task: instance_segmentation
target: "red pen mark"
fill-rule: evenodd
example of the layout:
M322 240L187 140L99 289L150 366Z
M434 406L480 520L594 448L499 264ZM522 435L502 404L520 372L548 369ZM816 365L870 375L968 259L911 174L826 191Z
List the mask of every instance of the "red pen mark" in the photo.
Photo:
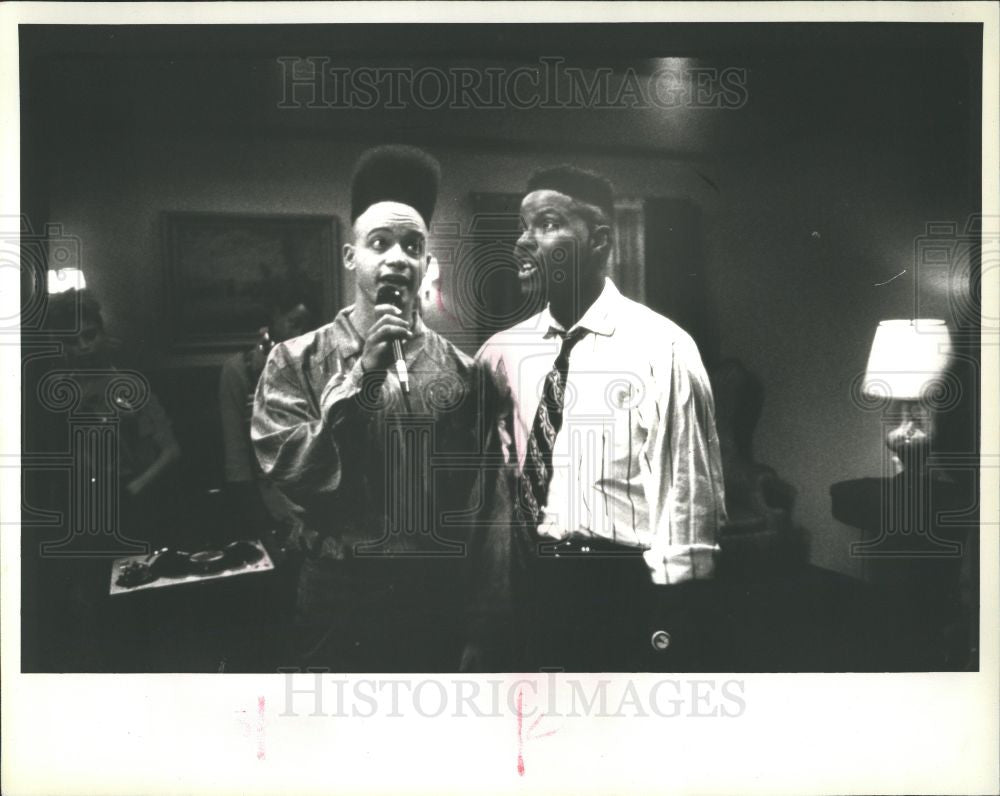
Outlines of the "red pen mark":
M244 736L248 737L253 736L256 741L256 755L258 760L263 760L266 756L265 740L266 698L260 695L257 699L257 709L255 718L251 720L251 711L243 708L235 712L239 715L238 721L242 728Z
M519 775L523 776L525 772L524 757L524 740L532 740L554 735L561 727L558 725L546 731L537 732L535 731L547 716L543 713L537 716L525 732L523 721L523 690L519 689L517 693L516 707L518 752L517 757L517 770Z
M259 696L257 701L258 703L258 721L256 729L257 735L257 760L264 760L266 755L265 750L265 696Z
M523 753L523 737L522 733L523 717L522 700L523 702L523 691L519 688L517 695L517 725L518 745L517 770L519 775L523 776L525 772Z
M533 731L545 717L545 714L538 716L528 729L528 738L531 739L540 738L552 735L558 731L558 727L547 732L535 733Z

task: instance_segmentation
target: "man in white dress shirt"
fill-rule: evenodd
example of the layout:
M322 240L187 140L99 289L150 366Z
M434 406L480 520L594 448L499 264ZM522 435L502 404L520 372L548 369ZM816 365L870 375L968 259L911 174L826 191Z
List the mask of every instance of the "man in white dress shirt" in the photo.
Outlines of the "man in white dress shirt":
M524 230L516 245L523 289L544 291L548 304L542 312L490 339L478 353L509 386L514 401L513 438L521 478L518 503L531 545L526 586L520 596L528 634L529 662L540 667L573 670L678 669L705 665L696 582L712 577L718 529L725 516L722 468L710 385L694 341L672 321L621 295L605 273L613 236L613 196L610 183L601 176L569 165L540 171L531 178L521 209Z

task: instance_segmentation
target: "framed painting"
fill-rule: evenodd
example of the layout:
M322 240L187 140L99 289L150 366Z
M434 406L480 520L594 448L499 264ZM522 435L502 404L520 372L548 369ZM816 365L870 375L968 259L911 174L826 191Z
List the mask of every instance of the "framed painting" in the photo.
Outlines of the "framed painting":
M268 324L271 311L270 300L283 282L299 285L314 299L321 322L330 321L338 306L339 243L337 217L330 215L262 215L186 212L168 212L163 215L170 349L177 353L211 353L238 350L254 344L260 327Z

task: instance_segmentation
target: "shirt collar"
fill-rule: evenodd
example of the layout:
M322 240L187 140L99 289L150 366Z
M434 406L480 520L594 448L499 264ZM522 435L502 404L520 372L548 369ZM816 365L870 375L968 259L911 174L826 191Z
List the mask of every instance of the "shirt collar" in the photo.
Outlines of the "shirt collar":
M610 278L606 277L604 287L598 297L590 306L579 320L569 330L565 330L551 315L548 304L544 311L544 319L547 331L544 335L546 339L555 336L563 336L576 330L581 329L603 336L613 336L616 327L615 320L615 315L621 295Z

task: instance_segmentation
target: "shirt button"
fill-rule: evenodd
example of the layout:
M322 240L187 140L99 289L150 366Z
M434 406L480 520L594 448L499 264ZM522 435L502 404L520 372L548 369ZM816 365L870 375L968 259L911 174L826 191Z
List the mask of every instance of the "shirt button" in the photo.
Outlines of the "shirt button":
M671 637L669 633L663 630L656 630L651 637L651 646L658 652L663 652L671 645Z

